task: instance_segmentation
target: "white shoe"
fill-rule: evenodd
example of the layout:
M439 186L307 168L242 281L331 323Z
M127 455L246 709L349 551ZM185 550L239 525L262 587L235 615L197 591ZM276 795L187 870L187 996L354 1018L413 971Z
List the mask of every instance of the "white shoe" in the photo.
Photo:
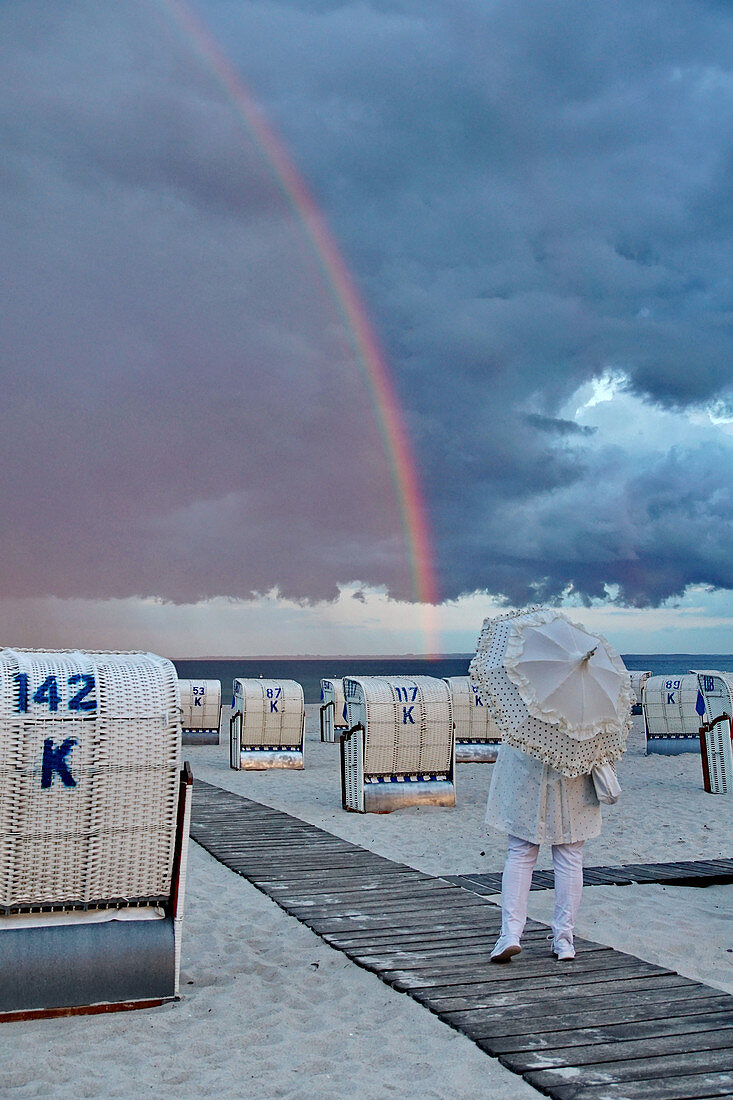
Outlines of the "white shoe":
M493 949L490 956L491 963L503 963L510 962L512 958L520 953L522 949L518 942L505 935L501 935Z
M553 938L552 953L559 961L571 961L575 959L576 953L572 940L566 936L562 936L557 938Z

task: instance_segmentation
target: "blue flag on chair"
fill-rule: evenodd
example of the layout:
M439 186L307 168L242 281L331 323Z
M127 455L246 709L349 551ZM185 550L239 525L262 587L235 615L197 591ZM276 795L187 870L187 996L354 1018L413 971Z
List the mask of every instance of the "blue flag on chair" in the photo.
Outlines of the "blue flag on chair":
M704 717L706 710L705 701L702 693L698 690L697 698L696 703L696 711L700 717Z

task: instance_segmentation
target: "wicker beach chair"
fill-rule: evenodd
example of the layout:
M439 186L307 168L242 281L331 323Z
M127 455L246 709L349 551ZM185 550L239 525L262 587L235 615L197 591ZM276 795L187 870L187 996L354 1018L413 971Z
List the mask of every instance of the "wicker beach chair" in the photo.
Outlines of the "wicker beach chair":
M729 674L715 670L701 670L674 676L651 676L642 685L642 706L644 717L647 754L656 753L668 755L699 751L699 729L701 724L711 722L722 714L733 714L733 680Z
M345 716L345 701L343 685L343 678L323 678L321 682L321 692L322 704L319 712L321 741L331 743L338 741L340 734L349 727Z
M230 722L230 766L234 769L260 770L279 768L302 770L304 766L304 739L305 711L302 685L293 680L255 679L238 679L234 680L233 712Z
M455 806L455 745L450 690L444 680L432 677L344 678L344 694L351 728L341 735L342 808L357 812L388 812L400 807L416 805Z
M634 701L632 705L632 714L642 714L642 692L644 683L652 676L652 670L629 670L631 685L634 696Z
M190 770L180 764L181 729L178 681L173 664L152 654L56 652L0 650L0 1018L134 1007L160 1003L177 996L191 787Z
M179 684L182 712L182 741L184 745L218 744L221 715L221 684L219 680L202 680L180 679Z
M714 794L733 794L733 747L731 743L731 716L727 713L723 713L710 722L701 725L699 732L704 791Z
M473 687L468 676L445 678L450 689L456 742L456 762L462 763L495 762L501 742L501 733L494 720L490 711Z

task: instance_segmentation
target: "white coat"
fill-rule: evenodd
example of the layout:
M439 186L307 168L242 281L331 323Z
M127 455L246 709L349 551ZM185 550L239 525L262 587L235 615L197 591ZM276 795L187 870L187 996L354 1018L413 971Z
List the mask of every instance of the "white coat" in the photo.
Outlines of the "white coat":
M486 822L490 826L531 843L571 844L599 835L601 830L601 810L590 775L568 778L549 766L519 750L505 744L500 749L493 770L487 805Z

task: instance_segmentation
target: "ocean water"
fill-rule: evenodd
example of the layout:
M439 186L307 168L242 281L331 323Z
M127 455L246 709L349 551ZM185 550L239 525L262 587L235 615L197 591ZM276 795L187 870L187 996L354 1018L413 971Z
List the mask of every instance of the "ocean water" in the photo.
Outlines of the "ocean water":
M398 675L412 676L419 675L442 677L466 675L473 654L455 654L431 658L409 657L367 658L329 657L262 659L172 659L180 678L220 680L222 687L222 701L226 704L231 701L233 678L258 678L291 679L303 685L305 703L320 702L320 682L322 678L341 678L345 676ZM675 676L693 669L711 669L733 672L733 654L624 654L623 658L629 670L649 670L655 675Z

